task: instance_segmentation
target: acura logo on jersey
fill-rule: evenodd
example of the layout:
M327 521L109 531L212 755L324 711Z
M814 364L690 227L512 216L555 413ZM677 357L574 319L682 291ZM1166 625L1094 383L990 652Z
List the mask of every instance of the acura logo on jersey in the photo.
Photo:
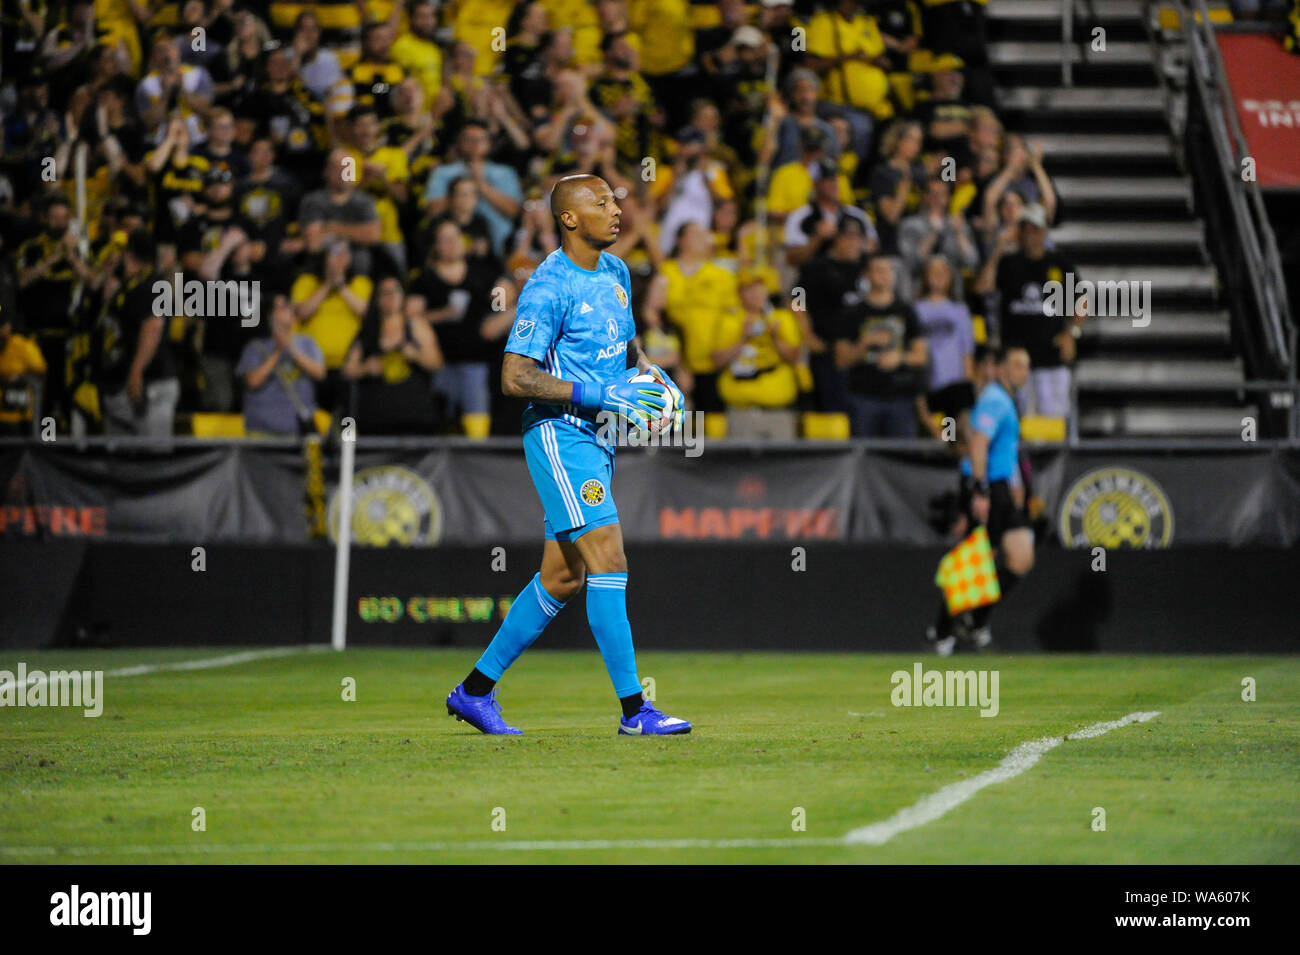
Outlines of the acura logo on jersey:
M607 322L607 332L611 341L617 340L618 336L618 329L617 322L611 317Z
M598 360L612 358L627 352L627 341L620 341L615 344L600 350L597 356Z
M535 322L532 320L521 320L517 322L515 334L518 339L526 339L530 337L535 327Z

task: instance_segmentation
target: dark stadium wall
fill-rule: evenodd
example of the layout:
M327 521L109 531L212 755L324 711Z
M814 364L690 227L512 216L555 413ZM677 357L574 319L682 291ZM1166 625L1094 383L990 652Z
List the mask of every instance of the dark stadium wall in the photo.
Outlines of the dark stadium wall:
M323 546L207 546L205 570L194 570L192 550L181 546L3 540L0 544L0 647L272 645L329 641L334 550ZM827 544L806 547L806 570L795 570L791 546L759 545L649 544L630 546L629 612L638 646L644 649L721 650L922 651L921 633L937 609L937 590L931 585L940 549ZM1033 573L992 619L997 646L1006 651L1147 652L1296 652L1300 647L1291 582L1300 580L1297 550L1183 546L1170 550L1110 551L1105 572L1092 571L1090 551L1043 548ZM353 550L348 638L349 646L461 646L469 654L487 644L514 595L534 572L541 554L536 545L506 548L506 571L493 571L491 547ZM539 648L595 648L580 604L562 612L538 644Z

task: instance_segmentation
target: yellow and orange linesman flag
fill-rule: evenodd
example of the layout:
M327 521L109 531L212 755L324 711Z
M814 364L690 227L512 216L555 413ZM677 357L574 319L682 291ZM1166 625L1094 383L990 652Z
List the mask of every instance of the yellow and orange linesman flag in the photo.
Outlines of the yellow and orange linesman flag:
M950 616L998 601L1001 597L994 558L985 526L979 525L940 560L934 582L942 589Z

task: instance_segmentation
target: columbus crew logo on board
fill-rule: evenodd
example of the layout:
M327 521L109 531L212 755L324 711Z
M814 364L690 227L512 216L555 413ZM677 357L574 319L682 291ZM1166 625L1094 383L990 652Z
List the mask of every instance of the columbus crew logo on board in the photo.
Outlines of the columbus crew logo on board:
M1102 546L1108 548L1151 549L1168 547L1173 537L1174 515L1169 500L1161 487L1149 476L1128 468L1110 467L1090 471L1078 478L1063 497L1059 515L1059 536L1065 547Z
M437 543L441 533L442 518L440 503L432 487L418 474L406 468L395 466L381 466L360 471L355 475L352 496L351 534L356 544L365 546L420 545ZM329 509L329 531L331 539L337 540L340 502L336 488L331 498Z

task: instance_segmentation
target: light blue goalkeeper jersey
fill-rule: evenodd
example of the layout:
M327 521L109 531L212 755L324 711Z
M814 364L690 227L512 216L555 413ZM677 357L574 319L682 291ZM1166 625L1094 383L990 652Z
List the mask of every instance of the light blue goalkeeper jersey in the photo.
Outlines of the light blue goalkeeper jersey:
M524 355L539 361L547 372L563 380L601 383L619 376L627 367L627 346L635 335L630 293L630 273L626 264L614 255L602 251L595 271L584 270L572 261L562 249L555 250L537 267L519 295L516 318L504 351ZM532 402L522 418L525 433L541 421L557 419L594 434L597 411L568 404L552 405Z

